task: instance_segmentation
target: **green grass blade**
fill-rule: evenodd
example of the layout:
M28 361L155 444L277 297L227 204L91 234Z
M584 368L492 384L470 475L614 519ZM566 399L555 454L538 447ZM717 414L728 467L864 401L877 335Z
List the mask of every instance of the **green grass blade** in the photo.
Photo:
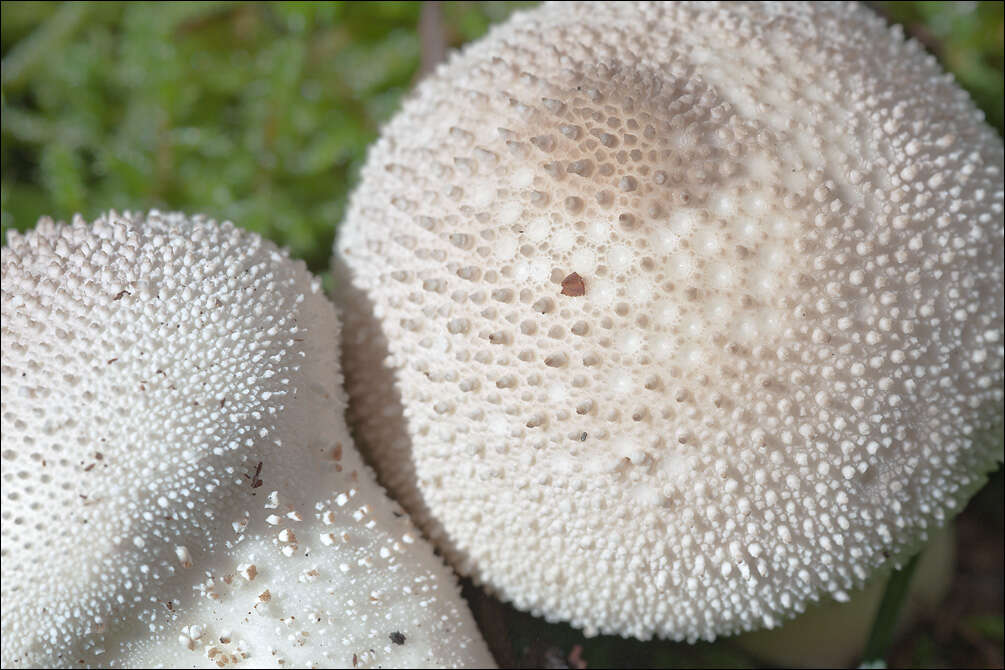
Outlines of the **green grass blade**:
M871 632L864 650L861 666L870 668L885 667L884 659L894 636L900 612L904 603L918 560L918 554L915 554L906 565L891 574L878 608Z

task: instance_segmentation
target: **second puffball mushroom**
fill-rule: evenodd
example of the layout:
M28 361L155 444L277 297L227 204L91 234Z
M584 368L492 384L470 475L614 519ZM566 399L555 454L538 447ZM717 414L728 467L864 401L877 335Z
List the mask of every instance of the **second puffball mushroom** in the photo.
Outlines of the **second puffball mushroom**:
M522 13L455 57L420 85L372 149L336 244L348 309L344 359L352 416L383 480L444 550L450 562L521 608L595 632L695 640L778 624L823 596L846 597L877 569L901 563L933 529L959 510L1003 452L986 433L1001 430L1003 331L1002 143L966 96L918 44L905 40L865 7L841 3L561 3Z
M2 655L3 667L407 667L492 665L490 657L451 574L397 506L385 496L353 445L342 419L345 402L337 356L339 324L315 277L271 243L226 223L153 212L147 216L108 214L90 225L79 219L70 226L43 220L27 235L11 234L2 256Z

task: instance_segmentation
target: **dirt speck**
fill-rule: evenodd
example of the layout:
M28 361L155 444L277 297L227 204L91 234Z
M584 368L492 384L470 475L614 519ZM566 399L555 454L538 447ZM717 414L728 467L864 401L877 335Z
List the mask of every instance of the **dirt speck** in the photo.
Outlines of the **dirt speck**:
M573 272L564 278L561 283L561 294L570 297L579 297L585 295L585 283L583 278L577 273Z

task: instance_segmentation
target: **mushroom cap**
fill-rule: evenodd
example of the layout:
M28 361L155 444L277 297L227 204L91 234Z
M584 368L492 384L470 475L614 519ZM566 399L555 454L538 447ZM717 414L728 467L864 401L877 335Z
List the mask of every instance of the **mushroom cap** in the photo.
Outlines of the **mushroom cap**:
M883 564L897 564L971 495L1001 455L1001 424L1003 357L1003 145L967 96L922 48L862 6L842 3L561 3L518 15L445 64L420 86L374 144L336 244L348 333L343 345L351 416L382 480L459 568L522 609L595 632L694 640L777 624L827 593L841 600Z
M304 265L253 233L198 217L152 212L148 216L108 214L89 225L78 217L71 226L44 220L24 236L12 233L2 253L2 601L2 666L215 667L240 664L258 667L483 666L492 662L449 570L374 480L354 447L343 420L345 400L337 357L339 326L334 309Z

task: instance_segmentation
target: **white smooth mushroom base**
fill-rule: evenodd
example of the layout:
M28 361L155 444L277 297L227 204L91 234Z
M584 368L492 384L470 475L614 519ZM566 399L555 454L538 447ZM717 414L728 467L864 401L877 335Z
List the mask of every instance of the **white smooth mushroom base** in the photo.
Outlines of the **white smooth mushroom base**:
M44 221L24 236L12 232L2 257L2 666L179 667L483 667L493 664L452 575L363 464L343 422L345 400L337 358L339 327L334 309L304 266L255 234L209 220L154 212L147 216L107 214L90 226L78 219L70 226Z
M336 246L348 306L344 361L354 420L383 480L460 569L524 610L595 632L692 640L776 625L826 594L842 600L881 566L900 563L978 488L1003 452L987 432L1001 431L1003 351L1003 144L968 98L923 50L862 6L842 3L561 3L517 15L440 68L418 88L372 149Z

